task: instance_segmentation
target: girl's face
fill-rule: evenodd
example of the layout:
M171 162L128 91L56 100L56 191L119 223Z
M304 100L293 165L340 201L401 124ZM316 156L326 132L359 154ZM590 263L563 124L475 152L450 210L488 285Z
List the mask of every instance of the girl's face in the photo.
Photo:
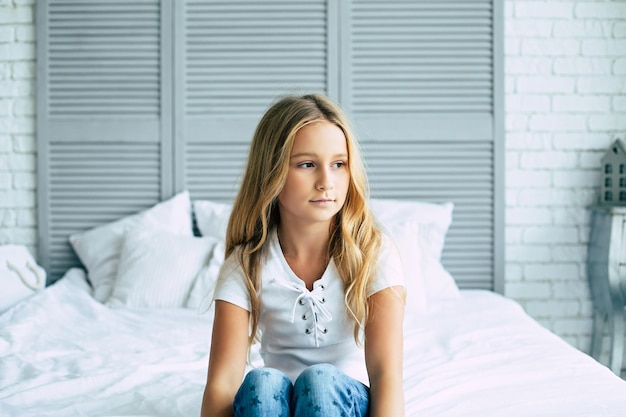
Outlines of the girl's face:
M329 222L341 209L346 199L350 178L350 173L348 165L348 152L346 140L342 130L334 124L324 121L317 121L309 124L301 128L296 134L291 153L287 178L284 186L278 197L281 222L287 222L291 224L299 223L303 225L318 222Z

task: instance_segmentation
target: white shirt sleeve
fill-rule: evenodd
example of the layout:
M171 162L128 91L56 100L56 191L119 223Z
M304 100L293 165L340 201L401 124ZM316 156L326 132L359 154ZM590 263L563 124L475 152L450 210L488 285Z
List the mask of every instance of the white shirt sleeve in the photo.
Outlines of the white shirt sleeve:
M405 282L402 263L397 247L384 233L382 237L381 247L376 276L369 285L368 293L368 297L380 291L393 286L405 286Z
M251 306L249 294L246 284L246 278L240 265L235 251L225 260L219 274L214 297L215 301L220 300L228 302L238 306L248 311L251 311Z

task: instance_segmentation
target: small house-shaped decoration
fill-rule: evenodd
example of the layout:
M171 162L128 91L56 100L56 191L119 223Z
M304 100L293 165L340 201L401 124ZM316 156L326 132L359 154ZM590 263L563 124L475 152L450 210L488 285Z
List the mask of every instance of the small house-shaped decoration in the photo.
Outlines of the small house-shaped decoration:
M610 206L626 206L626 148L623 142L618 139L611 146L601 160L601 185L600 204Z

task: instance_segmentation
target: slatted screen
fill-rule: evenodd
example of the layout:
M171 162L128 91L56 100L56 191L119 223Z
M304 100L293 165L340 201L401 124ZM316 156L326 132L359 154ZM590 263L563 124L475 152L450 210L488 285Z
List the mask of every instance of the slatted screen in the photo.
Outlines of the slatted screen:
M451 200L455 204L454 221L447 238L443 258L444 264L462 286L468 288L492 288L494 272L495 212L495 191L494 71L493 6L490 0L377 1L373 0L354 0L346 9L349 24L344 29L344 46L343 100L356 124L370 171L372 194L379 197L442 202Z
M493 61L492 16L492 3L487 0L460 1L456 0L413 1L401 0L378 1L370 0L354 0L350 12L350 64L351 84L350 105L356 115L390 116L446 113L492 113L492 65Z
M501 289L502 258L501 205L503 188L497 172L502 155L500 98L501 67L497 50L502 31L501 4L492 0L270 0L150 0L128 1L49 0L38 2L38 93L40 261L58 278L68 266L78 264L67 243L67 235L142 209L183 189L189 189L193 199L232 200L237 189L253 131L264 110L279 95L287 93L325 92L345 108L361 141L374 197L455 203L454 219L443 255L444 264L464 288Z
M162 171L167 168L167 158L162 157L163 139L161 135L161 9L159 1L50 1L37 2L38 24L38 136L39 144L38 209L40 260L46 268L51 280L58 279L68 268L79 263L68 243L68 235L137 211L159 201L162 197Z

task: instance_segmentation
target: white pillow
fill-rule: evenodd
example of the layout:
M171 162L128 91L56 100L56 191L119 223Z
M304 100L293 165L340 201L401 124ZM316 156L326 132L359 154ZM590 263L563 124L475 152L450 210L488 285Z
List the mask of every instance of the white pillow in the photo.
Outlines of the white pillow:
M159 231L131 229L126 235L120 258L118 271L113 292L106 304L112 307L155 308L183 308L189 296L195 278L208 262L217 243L217 239L209 237L197 237L180 235Z
M427 301L444 298L457 298L461 295L453 278L445 269L440 261L446 235L452 221L453 203L438 204L423 202L402 201L378 199L370 199L370 208L383 229L387 232L390 238L399 246L400 252L412 259L411 253L420 258L419 274L410 274L405 277L407 284L407 307L411 302L411 286L415 287L414 293L422 287ZM421 284L412 283L411 279L424 280ZM415 262L410 260L410 268L415 268ZM418 233L411 237L411 233Z
M433 203L378 199L370 199L370 208L380 223L384 226L391 224L414 222L428 226L421 228L420 233L418 237L426 250L438 260L440 260L444 245L446 234L451 224L453 207L452 203L437 204Z
M222 203L206 200L198 200L193 202L193 208L196 220L196 224L202 236L211 236L225 239L228 222L232 208L231 204Z
M88 277L94 289L94 298L101 302L105 301L110 297L117 272L120 253L126 232L141 223L145 229L158 229L185 236L193 236L191 220L191 204L189 194L186 190L170 199L155 205L151 208L113 222L79 233L74 234L69 237L70 243L88 272Z
M214 247L211 253L210 259L200 271L195 279L188 299L186 303L187 308L197 309L201 313L207 312L208 310L212 310L213 304L213 296L220 268L224 262L224 253L225 249L223 240L216 239L217 243Z
M430 300L441 299L451 299L460 298L460 293L455 281L451 274L446 270L440 261L430 256L422 256L422 273L426 295Z
M407 318L415 314L425 313L428 309L428 302L425 291L422 267L421 252L415 238L419 232L419 225L416 223L391 223L388 227L382 226L384 233L394 242L398 249L402 263L405 282L406 297L405 317Z

